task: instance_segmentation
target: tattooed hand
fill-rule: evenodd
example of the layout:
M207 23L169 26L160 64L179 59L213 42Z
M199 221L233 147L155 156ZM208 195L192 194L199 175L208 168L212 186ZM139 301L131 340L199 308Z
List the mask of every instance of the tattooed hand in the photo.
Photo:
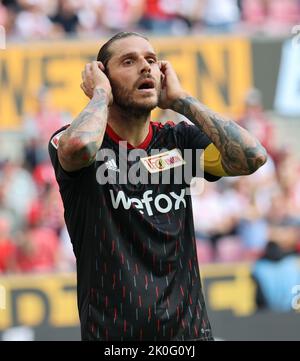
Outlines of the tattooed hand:
M113 101L111 86L109 80L104 72L105 70L104 65L100 62L94 61L85 65L84 71L82 71L82 79L84 81L80 84L81 88L87 96L91 99L94 95L96 89L103 89L107 94L109 98L109 105L111 105Z

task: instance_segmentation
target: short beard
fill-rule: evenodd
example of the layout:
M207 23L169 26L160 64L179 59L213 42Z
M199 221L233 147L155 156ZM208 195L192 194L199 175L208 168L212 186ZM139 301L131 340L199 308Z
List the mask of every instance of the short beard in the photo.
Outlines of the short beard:
M125 112L134 116L140 117L141 116L148 116L151 111L157 107L158 101L154 104L148 104L146 103L142 104L134 101L133 97L127 89L122 86L119 82L110 79L112 89L113 99L113 103L114 103Z

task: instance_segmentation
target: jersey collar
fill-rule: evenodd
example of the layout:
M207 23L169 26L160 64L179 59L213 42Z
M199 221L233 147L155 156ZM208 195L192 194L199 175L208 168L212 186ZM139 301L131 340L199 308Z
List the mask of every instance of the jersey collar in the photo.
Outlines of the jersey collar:
M149 124L149 128L148 133L146 137L142 143L137 146L136 147L131 144L128 141L127 144L127 148L130 149L146 149L150 143L152 139L153 133L151 122ZM106 132L109 137L116 143L118 144L121 141L127 141L123 139L116 133L114 131L110 126L111 125L107 124Z

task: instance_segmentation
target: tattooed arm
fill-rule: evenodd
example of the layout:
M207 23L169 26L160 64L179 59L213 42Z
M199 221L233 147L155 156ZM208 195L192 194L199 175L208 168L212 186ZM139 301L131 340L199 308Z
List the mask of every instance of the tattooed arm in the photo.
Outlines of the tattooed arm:
M221 154L223 168L226 173L231 176L252 174L254 172L266 162L267 156L265 150L256 138L251 135L248 131L241 127L233 121L227 120L210 110L193 97L187 96L174 101L173 106L173 110L185 116L195 124L202 131L209 137Z
M231 176L252 174L267 161L267 157L266 151L256 138L251 135L248 131L241 127L233 121L224 118L210 110L202 104L196 99L190 96L182 90L177 77L169 62L162 62L161 69L165 76L165 83L162 96L162 107L167 107L185 116L190 120L203 132L209 137L222 156L222 166L227 175Z
M60 163L66 171L75 171L87 166L94 161L96 154L102 143L107 123L108 106L112 100L111 89L109 81L103 71L103 65L100 70L96 61L91 64L87 64L85 70L82 74L83 80L81 87L86 94L86 89L93 89L93 94L90 94L91 100L85 108L71 124L59 139L58 156Z

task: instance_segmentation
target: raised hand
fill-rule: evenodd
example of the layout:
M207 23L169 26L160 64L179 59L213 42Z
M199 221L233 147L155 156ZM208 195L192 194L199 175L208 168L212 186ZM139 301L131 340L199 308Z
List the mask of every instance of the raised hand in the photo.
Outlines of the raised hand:
M178 78L176 73L169 61L159 61L159 65L162 75L162 89L160 97L158 106L163 109L171 109L174 102L180 98L187 95L187 94L183 89Z
M80 86L86 95L91 99L93 98L96 89L103 89L107 94L109 98L109 105L111 105L113 101L112 91L109 79L104 72L105 70L104 65L100 62L94 61L85 65L84 71L82 71L82 82Z

